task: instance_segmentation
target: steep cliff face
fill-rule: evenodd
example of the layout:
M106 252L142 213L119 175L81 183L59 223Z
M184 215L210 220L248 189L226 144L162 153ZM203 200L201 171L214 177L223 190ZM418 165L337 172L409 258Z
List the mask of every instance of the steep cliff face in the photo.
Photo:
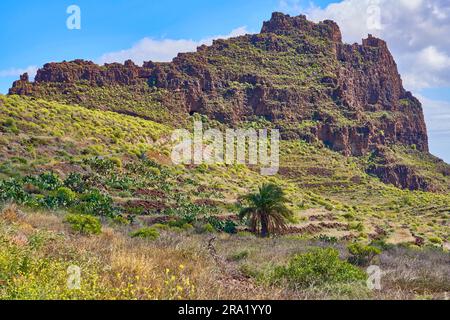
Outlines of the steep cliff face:
M422 107L419 101L403 88L401 77L398 73L397 66L385 42L370 35L364 40L362 45L355 45L338 44L337 57L341 64L338 73L338 90L337 94L343 105L353 110L357 113L373 114L380 113L384 115L376 123L376 130L380 130L384 133L377 142L384 145L384 140L399 142L406 145L415 145L419 150L428 151L428 140ZM401 116L394 120L388 114Z
M82 105L90 101L89 107L94 107L87 91L79 91L79 85L104 88L120 86L144 94L158 92L158 102L171 113L184 116L195 113L200 113L231 125L264 117L280 129L285 139L319 140L332 149L347 155L362 156L379 145L400 144L408 146L414 145L420 151L428 152L428 140L421 103L404 89L396 64L384 41L370 36L360 44L344 45L338 25L332 21L316 23L307 20L305 16L292 17L279 13L274 13L270 21L265 22L260 33L224 40L214 41L213 45L199 47L197 52L180 54L170 63L158 63L148 62L138 67L132 62L99 66L91 62L79 60L68 62L48 64L38 71L34 82L30 83L26 75L14 83L9 94L20 94L62 100L76 97L76 102ZM141 110L152 106L143 103L132 113L140 117ZM101 102L101 108L108 108L108 104Z

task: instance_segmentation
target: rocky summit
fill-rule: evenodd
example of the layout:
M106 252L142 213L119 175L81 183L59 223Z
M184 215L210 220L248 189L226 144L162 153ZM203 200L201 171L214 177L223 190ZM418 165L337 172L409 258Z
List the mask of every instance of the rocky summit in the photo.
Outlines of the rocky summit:
M404 89L396 64L385 41L370 35L359 44L344 44L338 24L330 20L314 23L302 15L294 17L280 13L273 13L272 18L264 23L260 33L223 40L217 40L210 46L202 46L192 53L181 53L169 63L145 62L141 67L130 61L99 66L92 62L80 60L47 64L37 72L34 82L30 82L26 74L14 83L9 93L37 97L94 108L100 108L165 123L180 124L191 115L198 113L227 124L236 126L243 122L254 121L267 121L280 130L284 140L303 140L310 143L320 143L347 156L363 156L369 153L385 156L383 147L398 144L428 153L428 137L421 103L409 92ZM419 177L414 170L385 165L388 158L384 158L369 171L386 181L403 188L430 190L434 189ZM114 92L114 100L98 97L96 87ZM128 102L131 98L135 102L132 107Z

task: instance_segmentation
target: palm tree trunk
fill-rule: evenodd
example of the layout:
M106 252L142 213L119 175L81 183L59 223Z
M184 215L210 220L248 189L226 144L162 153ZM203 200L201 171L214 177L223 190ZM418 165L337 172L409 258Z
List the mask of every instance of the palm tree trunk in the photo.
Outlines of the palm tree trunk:
M266 214L262 214L261 219L261 237L266 238L269 236L268 225L268 218Z

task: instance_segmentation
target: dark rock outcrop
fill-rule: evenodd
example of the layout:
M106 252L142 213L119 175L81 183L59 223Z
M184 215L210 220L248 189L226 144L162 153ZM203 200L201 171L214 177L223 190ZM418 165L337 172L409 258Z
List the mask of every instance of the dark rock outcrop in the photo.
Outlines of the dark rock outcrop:
M426 179L417 173L414 169L403 164L397 164L388 164L376 166L369 167L368 173L376 175L383 182L387 184L391 184L399 188L403 189L416 190L429 191L434 192L435 190L433 185L429 183Z
M71 62L55 63L46 64L43 68L38 70L35 80L36 83L76 83L82 81L86 81L91 84L99 86L112 85L131 85L149 77L151 70L143 67L139 67L130 60L126 61L124 64L114 63L101 66L89 61L80 60L76 60Z
M390 153L386 147L380 146L373 151L370 157L371 158L370 163L366 171L369 174L377 176L381 181L387 184L391 184L402 189L417 190L433 192L441 191L443 190L438 190L431 180L426 178L414 167L398 161L394 155Z
M342 42L342 35L339 26L334 21L326 20L317 24L307 20L306 16L302 15L295 17L291 17L282 13L274 12L270 21L264 22L261 33L284 35L296 35L300 31L306 34L312 35L318 38L327 38L333 42L340 43Z

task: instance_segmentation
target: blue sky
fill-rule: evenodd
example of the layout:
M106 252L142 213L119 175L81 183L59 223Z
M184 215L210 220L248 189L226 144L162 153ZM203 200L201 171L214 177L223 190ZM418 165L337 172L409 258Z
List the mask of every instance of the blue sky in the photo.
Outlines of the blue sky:
M387 39L396 59L408 90L412 90L423 101L429 130L432 152L450 162L450 42L445 40L450 32L450 7L445 0L335 0L317 0L313 1L291 0L168 0L164 1L144 0L117 0L103 1L71 0L39 0L0 1L0 40L3 45L0 51L0 93L5 93L21 72L34 70L45 63L80 58L100 62L122 60L128 56L137 60L149 58L169 60L176 50L189 50L201 43L207 43L213 37L259 32L263 21L269 19L272 11L281 11L292 14L305 13L313 20L334 19L340 24L346 41L351 42L358 41L369 32ZM373 2L379 3L385 30L366 30L365 21L360 19L365 16L367 9ZM67 7L74 4L81 8L81 30L70 30L66 28ZM427 29L420 29L418 21L428 21ZM162 52L155 52L155 47L164 48Z

